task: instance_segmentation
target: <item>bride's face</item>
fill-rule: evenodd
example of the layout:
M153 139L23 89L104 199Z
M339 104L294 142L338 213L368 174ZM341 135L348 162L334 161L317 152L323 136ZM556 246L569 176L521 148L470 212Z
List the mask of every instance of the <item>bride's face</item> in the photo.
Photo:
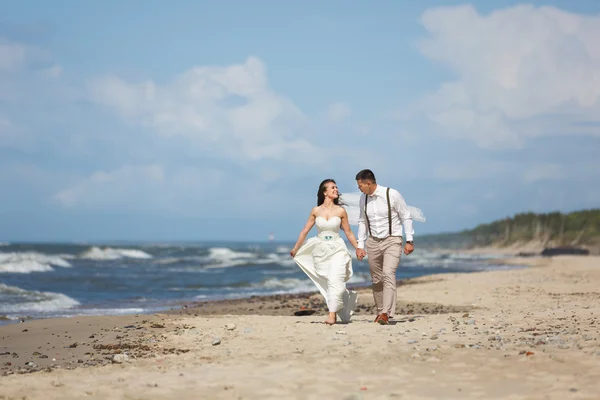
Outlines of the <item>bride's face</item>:
M335 199L339 197L339 192L336 184L335 184L331 182L326 185L325 196L331 198L331 199Z

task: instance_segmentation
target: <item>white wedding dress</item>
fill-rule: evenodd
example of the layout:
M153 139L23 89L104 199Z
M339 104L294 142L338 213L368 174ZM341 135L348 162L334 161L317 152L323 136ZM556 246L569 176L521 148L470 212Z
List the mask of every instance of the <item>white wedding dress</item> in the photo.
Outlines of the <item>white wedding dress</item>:
M353 274L352 265L352 257L339 233L341 224L341 217L334 216L328 220L322 217L316 217L315 224L318 230L318 235L307 240L295 255L294 260L315 284L326 301L329 312L336 312L339 320L344 323L349 322L357 303L357 292L346 290L346 283Z

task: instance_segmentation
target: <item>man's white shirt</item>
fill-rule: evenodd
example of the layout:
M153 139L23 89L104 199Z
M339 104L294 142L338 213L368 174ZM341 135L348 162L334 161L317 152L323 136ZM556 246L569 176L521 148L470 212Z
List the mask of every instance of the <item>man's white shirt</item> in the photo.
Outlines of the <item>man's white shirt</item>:
M371 233L373 237L382 239L389 236L388 207L386 195L387 188L378 184L375 191L372 195L368 195L367 212ZM414 233L411 214L407 205L403 197L397 190L390 188L391 217L392 223L392 236L403 236L403 224L406 236L404 240L412 241ZM365 216L365 194L362 194L360 200L360 211L358 223L358 248L364 249L365 243L369 230Z

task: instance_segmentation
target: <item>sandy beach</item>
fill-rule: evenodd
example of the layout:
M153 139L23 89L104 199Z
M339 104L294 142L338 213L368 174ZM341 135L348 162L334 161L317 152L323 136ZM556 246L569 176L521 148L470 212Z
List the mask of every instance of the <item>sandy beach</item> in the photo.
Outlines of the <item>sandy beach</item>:
M165 314L35 320L0 327L0 399L163 399L184 398L205 399L312 398L359 399L366 398L445 399L600 399L600 257L565 257L512 259L512 264L529 264L529 268L465 274L444 274L413 279L398 286L399 314L388 327L374 324L373 301L369 290L360 290L358 311L350 324L330 327L322 324L325 312L321 298L315 294L279 296L189 305ZM294 311L315 310L313 315L295 316Z

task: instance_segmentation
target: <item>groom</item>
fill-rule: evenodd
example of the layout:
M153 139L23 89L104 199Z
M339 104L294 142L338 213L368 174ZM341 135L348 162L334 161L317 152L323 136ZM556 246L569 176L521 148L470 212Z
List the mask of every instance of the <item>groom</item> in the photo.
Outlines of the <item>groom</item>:
M360 261L368 254L368 259L372 281L372 288L377 311L376 323L386 325L395 314L397 294L396 285L396 271L400 261L402 250L403 223L405 230L405 240L404 252L407 256L414 251L412 219L407 205L403 197L397 190L378 185L375 176L371 170L365 169L356 174L356 179L359 189L363 194L360 199L360 214L358 222L358 246L356 252L357 257Z

